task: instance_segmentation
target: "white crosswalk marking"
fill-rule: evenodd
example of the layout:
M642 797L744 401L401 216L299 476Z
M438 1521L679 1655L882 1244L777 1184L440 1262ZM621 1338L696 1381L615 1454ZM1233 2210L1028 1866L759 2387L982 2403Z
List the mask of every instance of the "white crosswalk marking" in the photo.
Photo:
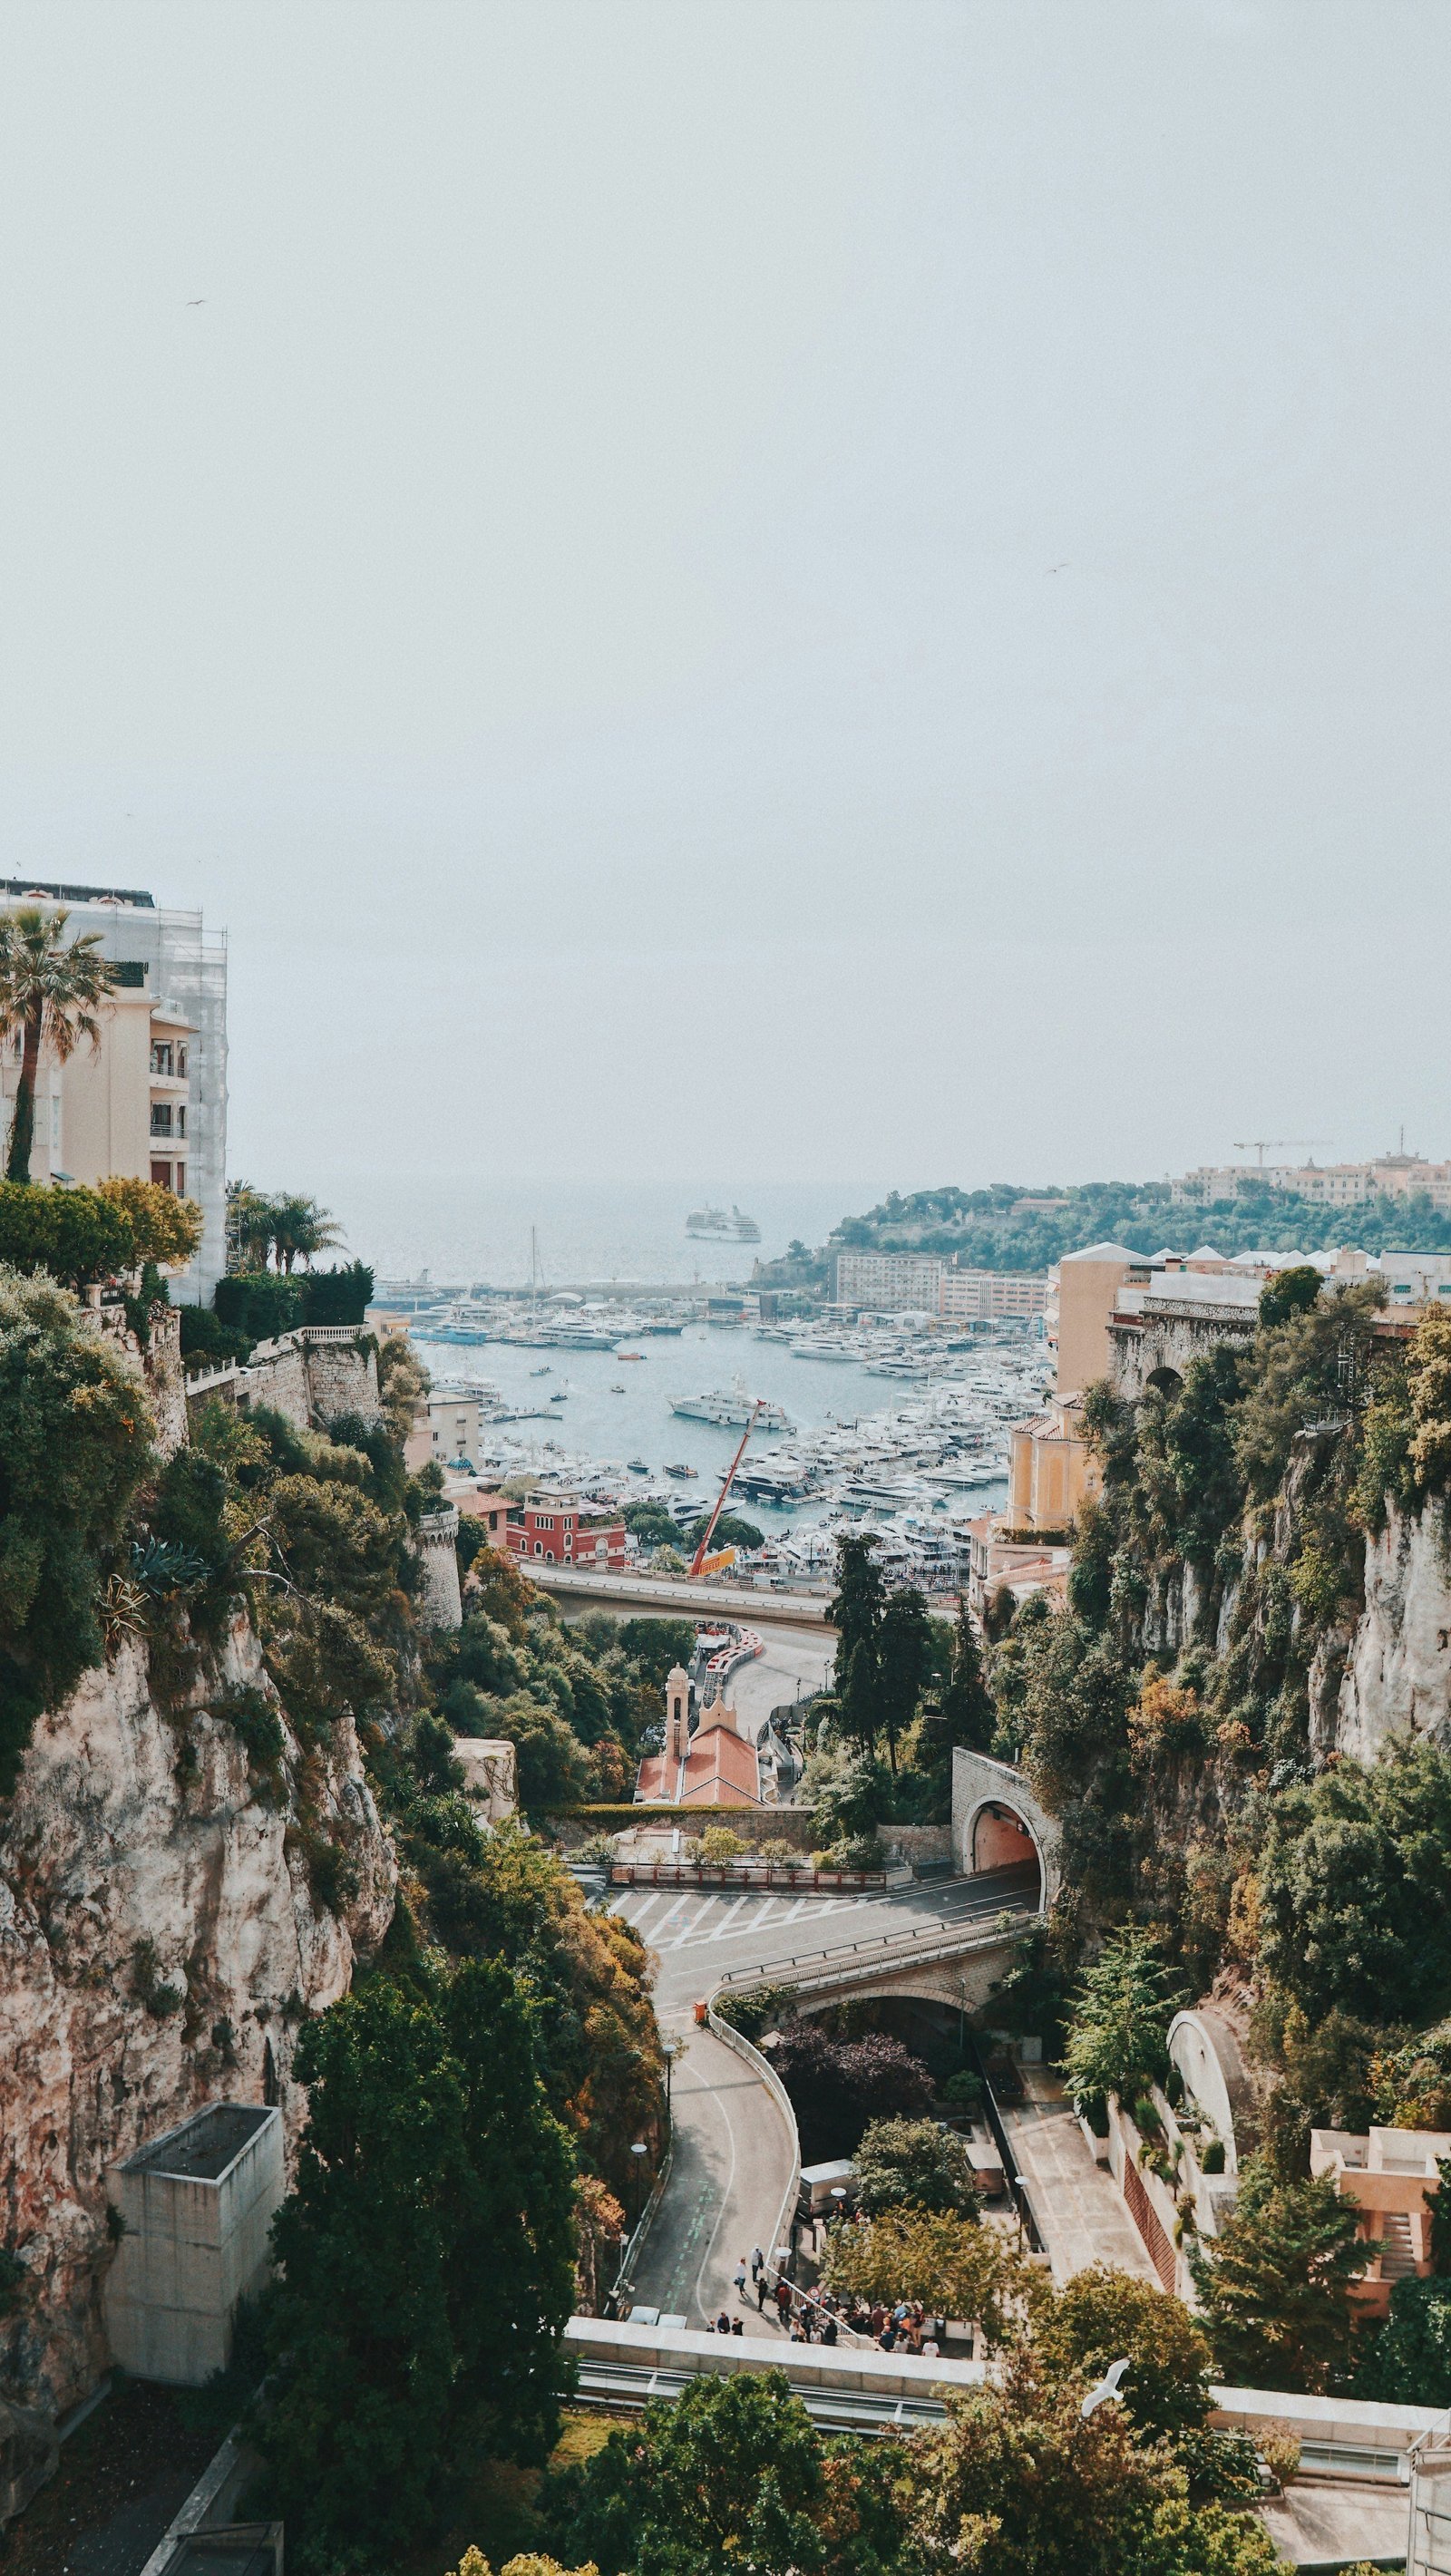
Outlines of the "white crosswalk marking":
M713 1910L717 1900L711 1897L692 1921L686 1923L670 1946L676 1948L683 1946L698 1929L701 1924Z
M749 1901L745 1894L736 1897L719 1924L713 1928L705 1938L712 1941L723 1938L732 1920ZM741 1925L741 1930L749 1927Z

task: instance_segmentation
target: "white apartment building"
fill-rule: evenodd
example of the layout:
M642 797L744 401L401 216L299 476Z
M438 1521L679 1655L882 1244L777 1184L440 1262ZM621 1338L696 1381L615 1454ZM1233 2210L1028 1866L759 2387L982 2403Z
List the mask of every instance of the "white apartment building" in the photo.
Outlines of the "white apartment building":
M1451 1210L1451 1163L1433 1163L1416 1155L1392 1154L1363 1162L1320 1166L1312 1162L1301 1166L1248 1166L1202 1167L1171 1183L1171 1199L1177 1204L1206 1205L1237 1199L1247 1188L1263 1187L1279 1195L1297 1195L1311 1204L1347 1208L1364 1205L1379 1196L1405 1200L1424 1193L1438 1209Z
M416 1406L413 1428L405 1446L405 1463L414 1474L431 1461L447 1467L461 1460L476 1462L481 1452L481 1427L486 1415L479 1387L464 1381L437 1380Z
M225 936L207 935L200 911L158 907L150 892L13 878L0 879L0 910L35 902L66 907L73 936L98 932L100 953L120 969L117 987L103 1018L99 1051L82 1042L64 1066L43 1059L37 1094L33 1178L93 1183L114 1175L152 1180L199 1203L205 1228L197 1259L172 1292L205 1304L225 1269L227 1057L227 954ZM7 1048L0 1078L5 1103L14 1102L19 1054Z
M1012 1317L1035 1319L1046 1314L1050 1281L1046 1273L1020 1273L961 1268L950 1265L943 1270L938 1311L944 1321L984 1321Z
M939 1312L944 1263L939 1256L904 1253L875 1253L840 1251L833 1256L831 1294L834 1302L856 1308L922 1311L933 1314Z

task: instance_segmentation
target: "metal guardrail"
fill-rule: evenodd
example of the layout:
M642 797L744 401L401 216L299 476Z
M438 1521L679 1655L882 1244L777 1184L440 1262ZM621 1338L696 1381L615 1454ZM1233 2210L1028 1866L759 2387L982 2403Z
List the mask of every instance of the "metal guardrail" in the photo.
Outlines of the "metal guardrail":
M1046 2252L1045 2241L1034 2211L1030 2193L1012 2146L993 2088L975 2038L968 2033L967 2045L982 2085L987 2121L1000 2157L1019 2219L1035 2252Z
M646 2204L623 2250L615 2279L606 2295L605 2305L607 2315L629 2296L634 2270L665 2191L673 2166L673 2123L664 2159Z
M799 2385L793 2389L813 2421L824 2431L884 2435L946 2420L946 2406L929 2396L894 2399L888 2395ZM604 2411L635 2412L652 2398L676 2399L699 2373L648 2365L582 2360L578 2365L577 2394Z
M611 1864L611 1884L734 1888L743 1893L765 1887L791 1891L805 1897L827 1889L859 1892L887 1887L886 1871L812 1871L808 1864L730 1862L715 1865L674 1861L621 1861Z
M718 1992L765 1982L821 1984L843 1983L899 1965L927 1963L942 1958L954 1958L997 1945L1043 1917L1037 1908L1016 1910L1006 1906L1000 1910L1013 1916L1012 1935L994 1925L970 1938L944 1934L939 1926L925 1926L919 1931L884 1942L854 1942L728 1972L719 1982ZM820 1977L788 1974L793 1970L807 1972L817 1961L840 1961L841 1967Z

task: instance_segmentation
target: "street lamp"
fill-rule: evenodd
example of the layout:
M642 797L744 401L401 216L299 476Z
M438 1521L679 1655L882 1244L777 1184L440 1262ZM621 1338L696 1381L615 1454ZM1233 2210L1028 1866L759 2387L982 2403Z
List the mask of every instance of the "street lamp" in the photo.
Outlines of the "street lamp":
M635 2159L644 2159L648 2153L647 2143L642 2139L632 2142L630 2152ZM643 2207L643 2193L635 2214L637 2223ZM644 2165L638 2165L637 2170L643 2182L644 2176Z

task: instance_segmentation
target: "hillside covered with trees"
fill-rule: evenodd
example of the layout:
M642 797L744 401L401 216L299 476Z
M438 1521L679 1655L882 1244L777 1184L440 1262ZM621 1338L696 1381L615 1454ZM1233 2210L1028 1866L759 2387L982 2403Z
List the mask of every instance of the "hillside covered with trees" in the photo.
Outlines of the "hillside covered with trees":
M1204 1206L1175 1205L1167 1182L1100 1182L1062 1187L998 1184L971 1192L952 1186L887 1196L877 1207L842 1220L816 1255L760 1267L760 1282L802 1283L808 1274L824 1281L826 1261L834 1250L919 1251L957 1258L964 1266L1006 1270L1040 1271L1072 1252L1109 1238L1145 1255L1163 1249L1188 1252L1207 1240L1226 1255L1252 1249L1315 1251L1350 1240L1371 1253L1385 1249L1451 1251L1451 1213L1439 1212L1425 1195L1405 1200L1382 1197L1352 1210L1329 1208L1253 1185L1252 1176L1236 1198Z

